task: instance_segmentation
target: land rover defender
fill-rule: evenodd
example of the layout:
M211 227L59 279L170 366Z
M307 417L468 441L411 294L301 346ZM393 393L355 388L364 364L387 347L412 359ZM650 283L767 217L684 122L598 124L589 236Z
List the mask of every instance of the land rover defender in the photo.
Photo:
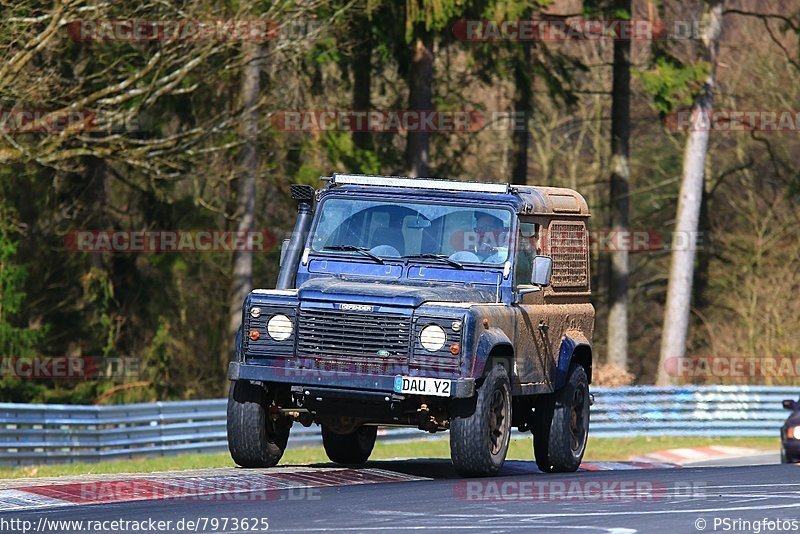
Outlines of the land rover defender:
M498 473L505 459L512 427L533 433L533 453L538 466L544 472L572 472L580 466L588 437L594 312L590 299L588 208L583 196L569 189L431 179L334 174L319 191L304 185L290 186L299 207L294 231L284 244L276 289L256 289L245 299L234 361L229 364L228 439L232 459L242 467L268 467L277 464L285 449L292 424L320 424L325 452L334 463L363 464L371 454L379 426L412 426L428 432L449 431L452 463L463 476L490 476Z

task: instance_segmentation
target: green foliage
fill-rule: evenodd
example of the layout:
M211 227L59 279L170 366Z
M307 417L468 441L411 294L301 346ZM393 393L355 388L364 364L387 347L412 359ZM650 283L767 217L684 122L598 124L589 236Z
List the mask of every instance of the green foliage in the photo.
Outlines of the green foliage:
M83 277L81 281L84 291L83 306L91 310L90 326L98 332L103 339L102 350L103 356L109 356L113 354L115 341L114 321L111 310L113 305L113 285L107 271L93 266Z
M321 65L329 63L338 63L342 58L341 52L338 46L336 39L332 36L328 36L320 40L309 55L310 62L317 65Z
M0 358L3 362L4 373L0 378L0 402L29 401L40 395L45 389L42 384L34 384L17 376L4 374L6 369L15 369L16 358L35 356L39 344L46 333L46 328L35 329L19 326L18 316L23 312L26 295L23 289L29 273L25 266L15 263L18 245L14 238L17 233L12 225L13 218L11 210L0 204Z
M16 263L15 258L17 251L17 245L13 238L15 233L11 225L12 218L10 210L0 205L0 357L6 357L29 356L35 353L37 345L45 334L46 330L42 328L35 329L19 326L15 319L23 310L26 295L23 289L28 276L28 272L25 266Z
M584 16L588 18L599 18L601 17L612 20L631 20L631 15L630 11L620 5L625 1L615 0L584 0L583 5Z
M376 174L380 173L380 162L376 153L370 150L362 150L355 146L349 132L327 132L323 139L325 148L328 154L328 159L337 167L342 171L357 172L367 174Z
M146 370L148 380L157 398L170 398L176 394L178 385L172 380L172 376L175 371L176 355L176 342L171 330L171 325L166 317L159 317L160 326L146 351L144 366Z
M692 105L697 94L701 91L704 81L708 76L710 65L706 62L698 62L690 64L683 64L671 56L663 55L657 58L654 67L650 70L639 74L645 91L653 100L652 106L661 113L665 114Z
M405 0L406 5L405 22L405 38L407 42L411 42L413 37L415 25L419 24L423 26L426 31L438 31L442 29L458 15L463 11L465 2L461 0Z

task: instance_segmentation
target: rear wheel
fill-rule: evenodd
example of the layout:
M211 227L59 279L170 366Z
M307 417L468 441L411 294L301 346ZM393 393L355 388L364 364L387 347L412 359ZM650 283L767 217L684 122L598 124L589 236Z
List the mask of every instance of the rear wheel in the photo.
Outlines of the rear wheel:
M232 458L238 466L249 468L272 467L278 463L287 445L291 423L281 418L276 419L272 417L270 411L274 404L272 395L270 395L261 387L254 385L247 381L234 381L230 389L227 408L227 432L229 448Z
M504 367L496 364L487 376L477 393L475 413L467 417L456 417L451 420L450 437L451 459L456 470L463 476L493 476L499 471L503 464L507 453L511 430L511 396L509 379Z
M355 465L365 463L371 454L376 440L377 432L377 426L361 426L353 432L345 434L338 434L332 431L323 424L322 429L323 445L327 455L330 460L334 463Z
M540 470L544 472L575 472L580 465L586 448L589 426L589 402L588 381L584 368L577 364L572 364L566 385L558 392L540 398L534 412L533 441L535 460Z

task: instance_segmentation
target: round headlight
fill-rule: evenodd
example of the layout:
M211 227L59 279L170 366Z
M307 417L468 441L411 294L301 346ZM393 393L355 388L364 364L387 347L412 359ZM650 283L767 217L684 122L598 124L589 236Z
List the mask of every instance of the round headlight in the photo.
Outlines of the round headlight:
M277 341L283 341L287 339L292 335L293 327L291 320L285 315L277 314L270 318L267 324L267 332L271 338Z
M446 334L443 328L437 325L428 325L421 330L420 335L420 343L427 351L435 352L442 349L446 341Z

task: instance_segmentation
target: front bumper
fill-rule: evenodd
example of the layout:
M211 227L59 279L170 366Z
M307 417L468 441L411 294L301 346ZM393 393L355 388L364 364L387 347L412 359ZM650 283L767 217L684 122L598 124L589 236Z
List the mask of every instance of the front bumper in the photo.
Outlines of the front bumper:
M800 440L788 438L784 438L782 443L788 457L789 457L794 461L800 461Z
M288 384L293 385L321 387L367 392L378 392L388 394L394 394L395 376L373 375L316 370L288 370L282 367L248 364L234 361L229 363L228 372L228 380L247 380ZM475 378L461 378L450 380L450 398L468 398L473 396L475 392Z

